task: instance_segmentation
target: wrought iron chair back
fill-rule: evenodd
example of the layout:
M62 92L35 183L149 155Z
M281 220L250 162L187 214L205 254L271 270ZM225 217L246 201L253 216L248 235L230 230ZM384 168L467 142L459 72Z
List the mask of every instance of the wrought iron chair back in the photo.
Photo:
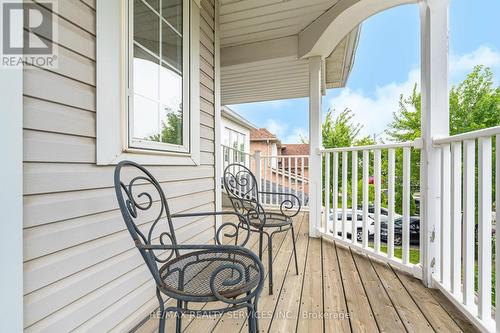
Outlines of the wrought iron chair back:
M129 161L123 161L117 165L114 175L115 190L122 215L128 230L153 276L158 285L162 283L159 271L158 264L165 263L179 255L179 251L176 249L167 250L157 254L154 249L146 249L142 246L156 245L177 245L177 241L165 195L159 183L148 170L136 163ZM134 176L126 176L121 172L127 169L127 173ZM144 222L147 226L141 227ZM152 224L146 222L153 220Z
M259 220L262 225L265 223L265 210L259 202L259 185L256 178L249 168L240 164L234 163L227 166L224 171L223 179L225 188L234 210L240 214L246 217L251 221Z

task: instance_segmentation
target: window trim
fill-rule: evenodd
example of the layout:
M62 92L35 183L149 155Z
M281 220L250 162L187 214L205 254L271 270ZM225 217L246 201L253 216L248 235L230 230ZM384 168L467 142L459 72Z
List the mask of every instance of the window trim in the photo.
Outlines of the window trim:
M118 0L97 0L96 7L97 46L96 53L96 76L97 90L96 109L97 137L96 144L98 165L112 165L126 159L142 164L157 165L200 165L200 121L199 36L200 3L196 0L183 0L185 6L189 7L189 31L188 35L189 59L189 88L186 93L189 105L189 150L184 152L156 150L130 147L128 143L128 114L127 105L128 87L127 83L128 55L128 1Z

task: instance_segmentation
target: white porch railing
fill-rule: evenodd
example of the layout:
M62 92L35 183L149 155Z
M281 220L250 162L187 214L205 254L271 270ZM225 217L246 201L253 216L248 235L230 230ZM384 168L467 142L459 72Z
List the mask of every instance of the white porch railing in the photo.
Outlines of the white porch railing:
M440 152L439 175L439 211L436 218L435 229L429 231L428 237L422 233L418 240L419 246L412 245L412 220L420 218L410 216L410 203L418 190L420 180L411 184L411 161L416 149L423 149L422 140L409 142L358 147L350 147L320 150L323 163L323 218L318 228L319 235L359 249L368 254L409 272L420 278L422 274L422 251L424 244L435 249L429 263L432 270L432 285L438 288L478 327L485 331L494 332L500 320L500 311L494 311L494 305L500 303L500 295L494 291L500 289L500 282L495 276L495 272L500 270L500 261L495 260L500 253L494 221L499 221L500 181L500 126L490 128L433 140L433 146ZM399 222L397 234L402 233L401 245L396 247L395 220ZM419 261L411 260L411 252L419 254ZM381 210L387 210L387 216L382 220ZM426 222L421 220L420 231ZM397 212L401 212L401 217L395 217Z
M281 155L267 156L262 155L258 152L251 154L223 145L222 152L223 163L221 163L223 168L222 173L227 166L232 163L239 163L249 168L255 175L260 186L261 191L291 193L298 196L304 208L308 207L309 198L308 193L308 186L309 182L308 175L308 164L309 156L305 155L289 155L285 156ZM272 206L279 205L280 196L270 194L260 195L261 204L268 206Z
M325 211L319 230L322 236L348 245L357 247L373 256L390 262L394 265L418 277L421 276L420 263L410 262L410 200L412 200L412 190L410 184L410 167L412 150L420 148L420 140L410 142L354 147L349 147L320 150L323 161L323 204ZM400 249L395 247L395 230L396 210L402 213L400 229L402 234ZM396 192L402 195L400 207L396 207ZM387 209L388 213L386 220L382 221L381 209ZM338 213L342 217L337 221ZM347 221L350 215L352 221ZM396 169L396 159L398 164Z
M500 144L500 126L433 140L433 144L441 150L441 211L440 222L436 231L436 237L439 260L435 260L437 264L433 278L435 284L473 321L484 330L495 331L495 321L492 317L493 301L492 277L500 270L500 261L495 260L498 254L498 245L492 225L493 215L493 190L495 190L496 214L496 221L500 220L498 205L500 201L500 152L498 148ZM500 301L498 293L500 282L495 278L496 304ZM500 312L496 311L496 322L500 324ZM495 167L492 156L496 145ZM493 184L493 177L496 173L495 184Z

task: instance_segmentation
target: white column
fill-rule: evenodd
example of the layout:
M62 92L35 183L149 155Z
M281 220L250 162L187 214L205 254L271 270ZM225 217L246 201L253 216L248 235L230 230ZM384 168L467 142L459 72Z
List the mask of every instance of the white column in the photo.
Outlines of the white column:
M0 243L0 265L1 269L0 278L0 332L23 332L23 326L23 95L23 68L0 69L0 99L1 103L0 118L0 151L2 155L1 161L0 184L0 200L2 207L2 215L0 219L2 228L2 239ZM17 20L13 16L12 25L22 31L23 19ZM16 42L22 44L22 33L20 39Z
M318 150L322 147L321 127L322 123L322 119L321 115L322 111L321 73L322 61L320 56L309 57L309 137L310 150L309 155L309 182L309 234L312 238L317 236L317 228L320 226L322 206L322 160Z
M215 207L216 211L222 211L222 179L223 169L225 166L223 159L223 153L221 136L222 132L221 123L221 83L220 76L221 78L220 67L220 46L219 23L219 9L218 2L215 2L215 77L214 81L215 85L215 102L214 100L215 108L214 118L215 146L215 169L214 173L215 177ZM216 216L215 221L215 228L218 229L222 223L222 216ZM231 163L230 159L229 163Z
M425 0L420 3L421 29L421 85L422 99L421 130L424 143L421 155L421 228L423 244L422 263L424 284L430 287L432 283L432 273L439 273L439 257L440 193L440 150L433 147L432 138L447 136L449 132L449 104L448 81L448 14L449 0Z

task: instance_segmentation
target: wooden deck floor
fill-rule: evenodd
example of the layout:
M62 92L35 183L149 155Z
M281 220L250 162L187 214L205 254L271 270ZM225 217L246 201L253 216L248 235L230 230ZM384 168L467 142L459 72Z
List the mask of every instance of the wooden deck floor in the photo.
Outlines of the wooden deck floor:
M434 332L473 332L477 331L454 306L438 291L425 288L420 281L387 265L371 259L364 255L341 245L322 240L308 237L308 214L302 214L295 219L299 268L299 275L296 275L292 257L292 245L290 233L277 235L273 244L274 292L272 296L268 294L267 280L259 302L259 311L261 318L259 322L261 332ZM195 318L187 317L183 319L183 331L192 333L213 332L229 333L238 332L248 332L244 313L228 313L223 316L212 318ZM150 319L137 330L141 333L147 333L157 331L158 319ZM170 318L167 322L167 333L175 331L175 321ZM198 304L198 307L206 309L221 306L216 303ZM257 238L253 236L249 243L253 250L257 250ZM264 265L267 266L267 258L263 258Z

